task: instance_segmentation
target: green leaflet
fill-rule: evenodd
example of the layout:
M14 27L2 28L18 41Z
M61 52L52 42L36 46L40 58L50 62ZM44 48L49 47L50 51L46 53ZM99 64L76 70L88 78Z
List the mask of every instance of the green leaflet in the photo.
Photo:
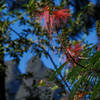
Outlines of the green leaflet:
M61 71L66 64L68 62L63 63L56 71L55 70L49 79L50 80L54 80L54 79L56 75L57 74L55 73L60 74Z

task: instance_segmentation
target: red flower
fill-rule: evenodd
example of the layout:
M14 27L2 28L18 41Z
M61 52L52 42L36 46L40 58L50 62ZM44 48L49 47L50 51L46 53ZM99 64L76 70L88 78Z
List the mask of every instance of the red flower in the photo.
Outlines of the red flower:
M50 18L49 11L44 11L42 14L41 12L40 19L41 24L44 18L44 23L45 29L49 31L48 29L48 25L50 21Z
M97 50L100 51L100 45L99 43Z
M68 14L69 9L64 9L58 10L56 7L54 11L50 11L50 10L49 6L47 6L43 8L43 12L41 13L40 14L40 21L41 23L44 19L44 24L43 24L45 28L48 32L49 33L51 34L55 29L55 27L60 27L60 23L62 23L63 21L63 23L67 21L67 20L70 15L69 12Z
M76 56L80 56L80 50L82 50L81 44L80 43L76 43L78 44L70 46L67 48L67 52L70 53L70 54L72 57Z
M70 15L70 14L66 12L70 10L68 9L60 9L62 10L54 11L51 13L55 16L55 20L57 21L55 21L58 27L59 26L61 25L58 25L62 22L66 22L67 20Z
M71 62L73 57L74 61L73 65L76 66L76 62L78 62L79 58L81 55L82 48L81 43L77 43L76 45L69 46L66 51L67 60L70 62L70 60Z

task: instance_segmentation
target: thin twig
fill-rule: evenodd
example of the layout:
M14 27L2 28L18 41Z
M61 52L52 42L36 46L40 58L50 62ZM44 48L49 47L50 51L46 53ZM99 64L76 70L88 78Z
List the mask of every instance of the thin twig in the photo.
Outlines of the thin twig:
M73 62L83 68L84 68L86 67L82 65L75 61L75 60L71 55L68 51L66 55L69 55L70 57L73 61Z
M57 66L54 62L50 54L45 50L45 53L48 54L48 58L49 57L51 61L54 66L54 67L57 71ZM71 90L69 86L65 80L64 79L61 73L59 74L62 80L65 84L69 91L70 93L71 91ZM42 47L41 48L44 50Z
M17 34L15 35L19 35L17 36L22 37L19 33L14 30L13 28L9 27L9 29L15 33Z
M75 64L79 65L79 67L84 68L86 68L86 66L84 66L77 62L75 60L68 51L67 53L71 58ZM100 70L92 68L91 67L91 71L96 71L94 72L100 73Z

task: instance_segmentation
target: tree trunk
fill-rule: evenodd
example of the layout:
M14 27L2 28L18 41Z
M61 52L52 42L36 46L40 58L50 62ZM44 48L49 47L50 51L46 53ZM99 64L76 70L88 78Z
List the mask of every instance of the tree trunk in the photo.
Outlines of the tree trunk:
M0 100L6 100L5 91L5 72L3 71L1 72L0 70ZM0 59L0 63L1 65L1 61ZM1 67L1 66L0 65L0 67Z
M0 100L6 100L5 91L5 71L4 58L4 49L3 44L4 40L3 42L3 37L1 35L3 34L0 33L1 34L0 37Z

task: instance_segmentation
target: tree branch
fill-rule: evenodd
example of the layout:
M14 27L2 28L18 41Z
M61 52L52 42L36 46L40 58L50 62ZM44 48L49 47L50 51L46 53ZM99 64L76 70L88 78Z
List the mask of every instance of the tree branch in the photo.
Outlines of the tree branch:
M75 61L75 60L68 51L67 53L65 54L70 56L70 57L73 61L73 62L83 68L84 68L86 67L82 65Z
M40 47L43 49L48 56L50 59L55 69L57 70L57 66L54 62L50 54L45 50L44 49L45 48ZM69 91L70 93L71 91L71 90L69 86L65 80L64 79L61 73L59 74L62 80L65 84Z
M9 27L9 29L15 33L17 34L15 35L19 35L17 36L22 37L19 33L14 30L13 28Z
M57 70L57 67L52 58L50 54L43 48L39 45L35 43L37 45L41 48L43 49L50 59L55 69ZM65 80L64 79L61 73L60 72L60 76L62 80L65 84L69 91L71 91L70 87L69 86ZM22 37L20 34L10 27L9 28L20 37Z

